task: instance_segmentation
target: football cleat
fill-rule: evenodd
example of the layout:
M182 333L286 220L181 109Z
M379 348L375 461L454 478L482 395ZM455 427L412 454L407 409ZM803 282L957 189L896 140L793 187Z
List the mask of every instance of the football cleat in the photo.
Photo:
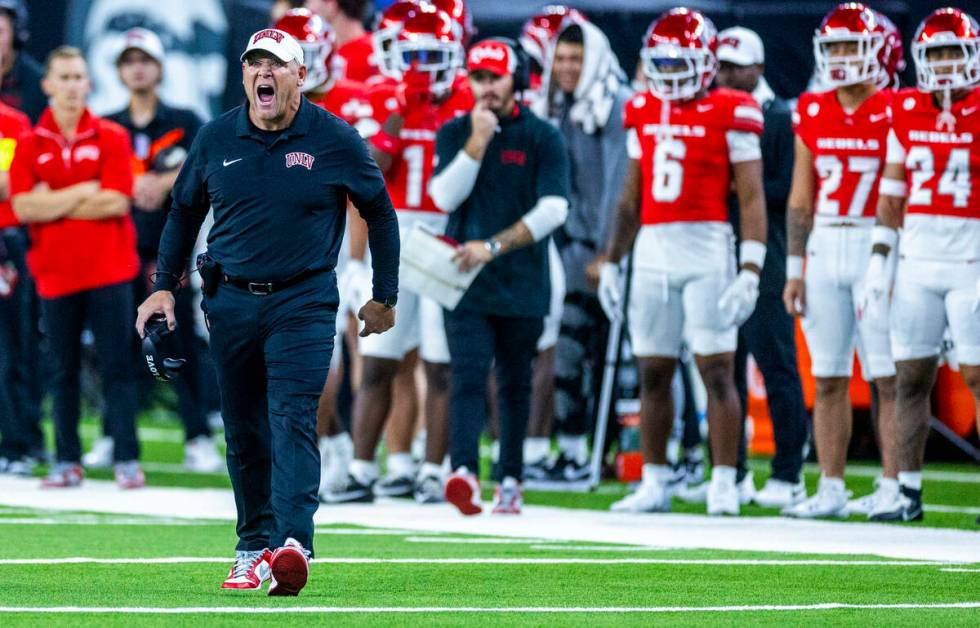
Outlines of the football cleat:
M851 494L850 492L838 487L838 485L827 482L825 478L821 477L817 492L809 498L797 504L782 509L781 514L785 516L796 518L823 518L832 517L843 518L847 516L847 501Z
M344 488L347 483L348 469L353 457L353 442L345 432L341 437L333 437L329 446L329 454L326 462L321 468L321 485L320 489L321 501L327 501L323 498L331 492L337 492Z
M376 496L395 497L412 497L415 486L415 481L413 476L408 475L394 476L389 475L377 482L373 489Z
M446 480L444 492L446 501L454 505L463 515L470 516L482 513L481 490L479 480L476 475L469 472L466 467L461 467Z
M707 514L711 516L724 515L737 516L740 511L741 489L732 481L726 481L714 473L708 484L706 495ZM750 479L751 475L747 475L745 479Z
M588 462L580 463L572 458L568 457L562 452L548 468L548 480L562 482L578 482L590 478L590 470Z
M42 488L68 488L80 486L84 478L84 470L80 465L73 463L56 463L51 469L48 474L42 481Z
M795 505L806 499L806 487L802 481L795 483L785 481L774 478L769 478L762 489L756 492L752 500L757 505L770 508L784 508Z
M503 482L497 485L495 489L492 512L494 514L506 514L517 515L521 514L523 503L523 494L521 486L514 477L505 477Z
M226 467L226 461L220 454L212 438L204 434L188 441L185 445L184 468L193 473L215 473L224 471Z
M869 519L873 521L921 521L923 517L922 489L917 490L906 486L900 486L899 490L892 500L878 502L874 511L870 513Z
M370 503L374 501L374 481L364 484L359 481L352 475L348 473L346 481L338 490L330 491L320 496L322 502L327 503Z
M414 488L414 496L417 503L422 504L430 504L441 503L445 501L442 482L440 478L432 475L419 477Z
M94 442L89 452L85 453L82 457L82 464L87 468L111 468L113 461L114 442L112 437L104 436Z
M738 500L740 505L746 505L751 503L755 495L756 491L754 483L754 472L749 470L741 481L737 483Z
M309 553L299 542L292 538L287 538L283 546L275 550L271 555L270 564L271 579L268 596L296 596L306 584L309 576Z
M145 476L138 461L130 461L117 463L114 467L114 473L117 486L121 489L135 489L145 487Z
M220 589L241 590L256 590L261 588L263 582L269 579L270 575L269 565L272 554L268 549L253 551L236 551L236 557L228 576L221 585Z
M880 477L875 480L875 490L870 494L854 499L848 501L847 506L847 513L868 516L877 509L878 503L887 504L891 504L897 499L899 490L897 481L883 482Z
M671 497L665 484L657 481L646 481L641 483L633 493L619 500L611 505L610 510L614 512L624 512L637 513L648 512L652 513L661 512L669 512L671 508Z
M549 479L549 466L547 458L543 458L531 463L525 462L523 469L523 477L527 480L534 480L543 481Z

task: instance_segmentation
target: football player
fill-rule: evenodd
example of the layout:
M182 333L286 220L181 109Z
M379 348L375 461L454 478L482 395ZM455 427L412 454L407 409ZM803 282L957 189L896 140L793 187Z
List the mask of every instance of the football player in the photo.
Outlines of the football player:
M372 115L372 108L363 84L334 76L332 63L335 47L334 35L328 24L318 15L306 9L292 9L277 21L274 27L290 34L300 43L308 73L302 89L306 98L341 118L356 128L363 137L371 137L379 128ZM319 403L317 421L317 429L321 459L320 495L325 496L330 490L342 487L346 481L347 469L353 455L352 439L339 420L336 402L343 376L342 342L345 337L348 319L347 307L357 308L350 299L349 278L356 275L366 243L366 237L356 237L361 232L354 227L361 219L356 212L350 211L347 244L342 247L337 270L341 295L341 307L336 320L336 334L331 367ZM356 259L348 259L348 246L357 249Z
M911 45L919 88L898 91L893 101L891 130L887 138L886 164L879 191L877 222L872 240L872 254L865 278L864 311L873 324L890 326L892 350L897 366L897 415L894 438L899 494L891 503L878 503L870 519L908 521L922 519L922 467L930 413L929 395L934 383L943 331L948 324L956 347L960 370L978 406L980 402L980 263L980 185L980 118L980 27L975 19L957 8L937 9L921 23ZM900 247L897 252L898 228L902 228ZM890 260L899 257L895 271Z
M336 49L332 61L331 71L338 78L344 78L359 82L365 82L378 73L377 61L374 55L371 34L366 31L362 22L367 0L306 0L305 7L327 22L336 35Z
M397 210L403 238L418 223L440 234L445 228L446 216L435 207L428 193L428 183L433 170L435 131L447 120L470 111L473 103L465 76L460 73L463 61L462 28L445 12L422 3L407 16L390 46L391 65L400 81L389 81L373 87L372 102L394 103L379 132L371 140L375 157L386 178L389 193ZM407 292L400 297L398 323L389 333L361 338L360 350L363 357L362 384L355 402L353 423L356 456L350 466L347 486L331 495L331 501L372 501L378 473L374 452L391 405L391 385L402 359L418 347L426 376L426 459L416 479L410 469L392 469L389 459L389 475L379 487L378 494L398 494L414 484L417 501L424 503L442 500L441 465L446 452L448 432L448 352L440 307L435 302ZM359 283L369 290L370 278L367 273Z
M825 16L814 36L814 52L821 82L830 91L801 94L793 117L796 135L794 167L787 216L787 280L783 297L788 313L800 317L812 360L812 372L816 380L813 427L821 476L816 494L783 510L785 515L804 518L845 516L849 511L867 515L878 500L892 499L897 493L896 470L889 446L894 422L895 374L887 330L873 327L859 315L859 296L868 262L879 180L883 167L893 91L879 89L878 84L887 80L887 62L897 44L877 14L858 2L840 5ZM849 392L855 346L862 363L864 376L873 381L878 393L877 411L884 471L876 492L867 498L849 502L843 476L852 428L852 411Z
M766 217L760 144L763 127L763 113L749 94L722 88L708 90L716 71L717 32L711 21L697 11L676 7L652 22L640 55L650 90L633 98L625 109L630 161L607 252L608 260L600 271L599 300L610 319L622 316L622 258L632 250L633 267L627 320L641 379L641 432L644 461L642 481L637 491L612 505L614 511L661 512L670 510L669 467L666 450L674 419L671 383L683 342L688 342L707 390L710 443L714 466L707 494L708 515L738 514L740 508L736 480L737 449L741 437L740 410L733 372L738 327L750 316L758 295L759 276L766 250ZM727 198L732 185L739 199L741 221L740 269L736 270L732 229L728 221Z

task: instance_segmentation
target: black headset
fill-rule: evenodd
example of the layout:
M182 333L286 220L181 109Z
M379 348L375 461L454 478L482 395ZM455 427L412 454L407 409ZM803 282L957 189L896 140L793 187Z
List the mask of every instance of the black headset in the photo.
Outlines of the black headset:
M516 66L513 74L514 88L514 92L521 92L530 88L530 58L519 43L513 39L505 37L489 37L478 43L485 41L494 41L502 43L509 47L516 61Z
M14 40L15 47L19 48L26 44L29 37L29 15L26 3L22 0L0 0L0 10L9 12L13 20Z
M177 356L181 355L178 339L175 330L170 330L165 317L157 314L146 323L142 345L143 354L146 366L150 372L157 380L166 382L174 379L186 364L186 360Z

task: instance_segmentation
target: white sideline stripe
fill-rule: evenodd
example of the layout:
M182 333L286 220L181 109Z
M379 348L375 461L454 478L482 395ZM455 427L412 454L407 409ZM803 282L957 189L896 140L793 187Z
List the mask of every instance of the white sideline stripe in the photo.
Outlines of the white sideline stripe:
M975 515L980 514L980 507L967 507L931 504L924 504L924 510L928 512L937 512L959 514L966 514Z
M949 471L937 471L923 470L923 479L927 481L963 483L980 484L980 473ZM868 466L860 465L862 466L848 466L845 472L845 476L850 475L862 477L877 477L882 475L882 467ZM820 470L818 465L814 463L806 463L804 466L805 471L819 473Z
M966 573L980 573L980 569L956 568L943 568L939 570L945 572Z
M529 547L533 550L553 551L557 550L566 551L601 552L639 552L662 551L672 549L664 546L621 546L581 545L564 545L542 544L536 544Z
M0 518L0 525L70 525L93 526L126 526L155 525L186 526L212 526L216 525L227 526L227 522L221 521L203 521L171 519L118 518L93 516L89 517L77 517L67 516L56 518L29 517L17 518Z
M302 607L88 607L0 607L0 613L74 613L97 614L204 614L208 613L231 614L278 614L282 613L305 614L331 614L354 613L360 614L445 613L485 613L489 614L512 613L557 614L590 613L624 613L635 614L658 613L724 613L757 612L816 611L850 609L862 610L965 609L980 608L980 602L934 603L862 604L832 603L789 605L757 605L690 607L508 607L322 607L318 606Z
M144 471L161 472L194 476L227 476L227 470L223 468L222 470L215 472L209 472L189 471L181 463L145 462L140 462Z
M315 534L319 535L360 536L403 536L410 535L431 534L423 531L398 529L376 528L377 529L366 528L346 528L337 527L333 528L315 528Z
M484 537L471 538L461 537L429 536L422 537L416 536L407 536L404 541L412 543L478 544L506 544L525 545L539 543L548 543L549 539L523 539Z
M807 559L684 559L628 558L605 559L573 558L390 558L335 557L314 558L312 564L355 564L454 565L566 565L574 564L589 565L702 565L755 566L868 566L943 567L967 564L947 561L895 561ZM114 564L160 564L227 563L233 560L231 556L219 557L164 557L142 558L103 558L81 557L21 559L0 559L0 565Z

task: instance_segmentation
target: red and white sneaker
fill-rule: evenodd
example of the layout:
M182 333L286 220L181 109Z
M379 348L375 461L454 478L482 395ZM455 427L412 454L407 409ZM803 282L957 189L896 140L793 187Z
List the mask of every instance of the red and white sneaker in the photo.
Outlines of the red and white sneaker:
M134 460L115 464L114 469L115 479L118 487L124 490L142 488L145 484L145 476L138 462Z
M481 491L479 479L465 467L461 467L446 480L444 491L446 500L453 505L464 515L468 516L480 514L482 510Z
M67 488L80 486L84 478L84 470L79 464L73 463L56 463L50 470L48 474L42 481L42 488Z
M243 590L258 590L270 576L270 561L272 553L267 549L252 551L236 551L236 558L228 576L222 584L220 589Z
M511 477L505 477L502 483L496 486L495 491L492 512L494 514L500 514L517 515L521 514L523 503L523 493L522 488L515 478Z
M268 595L273 596L296 596L307 583L309 572L309 553L299 542L292 538L287 538L283 546L275 550L271 556L271 580Z

